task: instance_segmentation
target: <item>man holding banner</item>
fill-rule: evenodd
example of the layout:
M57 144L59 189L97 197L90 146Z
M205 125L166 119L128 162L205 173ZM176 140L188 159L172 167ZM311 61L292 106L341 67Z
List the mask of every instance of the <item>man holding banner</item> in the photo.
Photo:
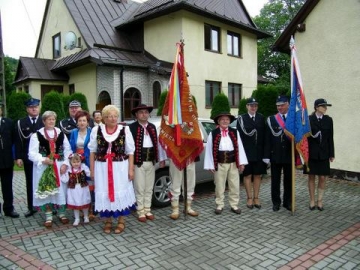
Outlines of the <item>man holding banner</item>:
M194 103L189 87L184 62L184 43L177 43L177 52L170 79L169 86L169 92L166 98L163 109L159 141L170 161L170 175L172 182L170 193L172 208L172 213L170 217L175 220L179 218L179 200L181 185L183 184L185 208L184 213L195 217L199 214L191 208L191 204L195 186L195 166L194 161L200 155L204 148L198 121L197 109Z
M281 203L280 190L281 176L282 170L284 175L283 183L284 187L283 200L283 205L287 210L291 211L292 191L292 171L291 142L285 133L285 125L289 107L289 99L285 96L278 96L276 103L278 113L272 116L268 117L267 122L266 134L265 137L264 162L267 163L271 162L271 194L273 206L273 211L279 211Z

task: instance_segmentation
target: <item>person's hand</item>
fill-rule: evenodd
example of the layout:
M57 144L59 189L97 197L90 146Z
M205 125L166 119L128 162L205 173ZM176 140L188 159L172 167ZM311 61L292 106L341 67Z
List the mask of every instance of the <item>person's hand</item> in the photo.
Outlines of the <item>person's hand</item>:
M208 170L214 174L215 172L215 170L213 169Z
M165 161L160 161L159 163L159 167L162 168L166 167L165 166Z
M64 174L67 170L67 168L68 166L64 164L63 164L60 169L60 174Z
M269 164L270 163L270 159L266 158L262 159L262 160L265 164Z
M238 168L239 171L242 172L244 171L245 167L244 165L240 165Z
M43 164L48 165L53 165L53 160L52 160L47 157L42 161Z
M329 160L331 162L333 162L335 158L334 157L330 157Z
M23 160L22 159L18 159L16 160L16 164L18 167L22 167L23 165Z
M132 181L133 179L134 181L134 170L129 170L128 177L130 178L128 179Z

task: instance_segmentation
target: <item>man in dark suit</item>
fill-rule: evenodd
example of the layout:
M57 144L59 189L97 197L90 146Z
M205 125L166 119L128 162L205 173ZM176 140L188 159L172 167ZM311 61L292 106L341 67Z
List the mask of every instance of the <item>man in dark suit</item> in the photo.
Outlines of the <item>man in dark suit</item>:
M287 210L291 211L292 183L291 175L292 177L291 154L291 142L284 132L287 114L289 107L289 102L287 96L279 96L276 101L278 113L272 116L268 117L265 139L264 162L267 163L271 162L271 194L273 206L273 211L277 211L280 209L281 201L280 193L281 173L283 170L283 184L284 188L283 201L283 205Z
M44 126L43 122L39 114L39 107L40 99L30 98L25 103L26 109L28 116L25 117L19 120L18 121L15 128L16 129L15 136L15 155L16 163L18 167L24 167L25 177L26 181L27 201L28 210L25 214L25 217L29 217L36 213L36 210L33 209L33 183L32 179L33 175L33 163L28 159L28 155L29 145L31 135Z
M63 133L67 136L68 139L70 139L70 134L73 129L77 128L76 119L75 121L75 116L78 111L82 110L81 104L79 101L75 100L74 100L69 103L69 113L70 117L63 119L59 122L59 127ZM89 124L90 127L92 128L94 125L94 123L92 119L90 119Z
M266 173L266 165L263 161L264 150L265 126L265 119L263 115L257 112L258 108L258 102L253 98L248 98L246 106L248 112L238 117L237 126L241 139L243 143L245 152L249 163L245 167L243 172L245 189L247 194L247 206L250 210L254 207L260 209L261 205L259 198L259 194L262 174ZM252 189L252 179L253 181L253 192Z
M0 172L1 186L4 203L3 204L3 209L5 216L8 216L12 218L18 218L19 214L14 210L13 201L13 190L12 186L13 178L13 170L14 162L13 153L14 135L14 131L13 120L3 117L3 106L4 105L0 104ZM1 204L0 206L0 212L1 210Z

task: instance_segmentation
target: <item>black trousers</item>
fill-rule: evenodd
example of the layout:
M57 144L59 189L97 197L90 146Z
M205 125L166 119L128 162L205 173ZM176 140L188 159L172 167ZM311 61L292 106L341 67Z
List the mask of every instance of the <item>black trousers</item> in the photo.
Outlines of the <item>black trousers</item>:
M3 210L6 215L6 213L10 213L14 210L13 203L13 191L12 187L13 175L13 168L6 168L4 169L0 169L1 186L4 203L3 204Z
M283 180L283 206L289 206L291 205L292 197L292 168L291 164L279 163L271 163L271 193L272 201L273 205L277 205L280 206L281 204L280 190L281 176L282 170L284 175Z
M33 174L33 163L29 161L30 162L24 162L24 169L26 181L27 202L28 210L31 211L33 210L33 180L32 182Z

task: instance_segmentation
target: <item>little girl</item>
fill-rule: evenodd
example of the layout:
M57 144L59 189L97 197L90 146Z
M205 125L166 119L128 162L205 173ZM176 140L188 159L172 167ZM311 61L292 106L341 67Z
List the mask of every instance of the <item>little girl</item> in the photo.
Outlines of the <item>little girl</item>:
M78 226L80 221L80 210L82 210L84 215L84 223L89 223L89 217L88 210L91 203L91 199L88 182L86 180L86 176L90 177L90 170L82 161L81 155L76 153L69 156L70 165L66 173L61 176L61 181L64 183L68 183L67 196L67 209L73 209L75 218L73 226Z

